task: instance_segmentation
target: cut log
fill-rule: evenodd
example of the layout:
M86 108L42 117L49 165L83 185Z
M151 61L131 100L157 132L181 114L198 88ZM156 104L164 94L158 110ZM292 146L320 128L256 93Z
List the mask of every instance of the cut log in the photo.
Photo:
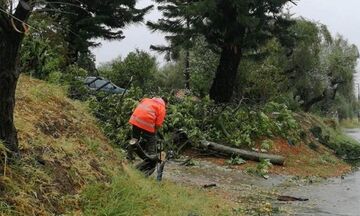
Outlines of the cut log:
M216 143L204 140L200 142L201 146L202 147L211 150L215 150L215 151L223 153L230 156L234 155L242 157L243 159L255 161L259 161L262 159L269 159L272 164L280 165L284 165L285 158L282 156L270 154L261 153L240 149L234 148L223 145Z

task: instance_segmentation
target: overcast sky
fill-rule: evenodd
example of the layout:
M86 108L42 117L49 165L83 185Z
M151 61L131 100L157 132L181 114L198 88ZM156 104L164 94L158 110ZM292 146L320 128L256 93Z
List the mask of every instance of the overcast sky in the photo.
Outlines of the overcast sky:
M326 24L333 35L338 33L342 35L350 41L360 47L360 16L359 12L360 4L360 0L301 0L297 2L297 6L292 6L291 11L295 17L301 16L308 19ZM125 39L121 41L102 42L102 46L95 49L93 51L96 56L97 64L109 61L119 56L125 56L130 52L137 48L148 51L151 44L166 44L162 34L156 33L151 33L144 24L131 25L124 31ZM144 18L146 20L156 20L162 15L156 10L154 10ZM140 0L138 4L139 7L144 7L153 3L151 0Z

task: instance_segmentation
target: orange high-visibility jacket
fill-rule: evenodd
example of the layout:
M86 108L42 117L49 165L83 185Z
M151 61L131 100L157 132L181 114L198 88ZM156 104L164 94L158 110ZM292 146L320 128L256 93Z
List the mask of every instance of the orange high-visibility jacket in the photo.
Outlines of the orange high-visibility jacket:
M138 105L135 109L129 121L129 123L151 133L155 133L156 127L161 127L164 121L165 115L166 115L165 102L160 98L144 98Z

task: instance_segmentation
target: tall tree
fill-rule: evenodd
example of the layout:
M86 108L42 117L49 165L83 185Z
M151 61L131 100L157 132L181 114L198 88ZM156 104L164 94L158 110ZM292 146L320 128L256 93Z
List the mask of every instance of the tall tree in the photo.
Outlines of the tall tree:
M74 42L75 46L82 43L88 43L89 38L102 37L108 39L118 39L123 37L121 28L129 23L142 20L144 13L149 10L149 6L145 9L135 9L136 0L106 0L102 1L88 0L80 0L69 1L65 0L57 1L58 6L50 8L47 6L55 4L55 1L47 1L21 0L17 1L7 0L0 0L0 96L0 139L10 151L15 153L19 152L17 134L14 124L15 93L18 79L20 73L18 61L19 59L19 51L25 34L29 27L26 22L30 16L35 10L40 11L48 11L53 10L57 12L60 18L65 13L74 15L74 22L67 22L76 24L75 26L70 25L71 32L83 33L84 37ZM72 5L71 9L77 8L80 10L74 12L62 10L65 5L69 6ZM75 20L78 11L82 16L80 20ZM58 19L60 25L64 25L64 19ZM31 32L37 29L30 29ZM111 28L117 28L115 31Z
M18 153L18 144L17 133L15 128L13 115L15 104L15 94L17 82L19 74L18 62L17 64L19 50L24 36L24 27L22 24L23 21L27 21L32 11L31 7L29 4L30 0L21 0L13 10L14 2L1 0L0 5L0 60L0 139L11 152Z
M289 89L294 93L294 97L298 98L301 102L301 106L304 111L309 111L312 107L320 102L328 102L334 101L339 90L344 89L347 85L348 89L352 89L353 83L353 78L356 71L357 60L359 57L359 53L357 47L349 43L340 36L333 38L326 27L327 26L301 19L296 21L296 24L291 28L297 36L296 43L292 53L289 57L287 72L289 79ZM328 107L332 106L328 103Z
M124 38L123 29L126 25L138 22L143 21L143 17L153 6L149 6L141 9L135 7L137 0L88 0L84 1L74 0L47 0L47 4L44 11L52 16L60 23L64 26L65 39L68 43L69 57L69 64L76 62L81 55L88 55L90 47L94 47L100 45L93 39L101 38L107 40L120 40Z
M219 103L224 102L229 102L232 96L239 64L244 52L249 51L256 52L258 47L263 44L275 35L284 31L290 24L282 13L283 8L290 0L212 0L201 0L193 1L180 7L175 2L184 2L186 1L164 0L157 0L163 7L158 9L163 10L163 14L167 15L170 28L168 32L181 36L185 32L172 17L176 16L188 17L191 27L190 32L192 34L204 35L208 43L217 47L221 50L220 60L212 86L210 90L210 97ZM177 13L172 12L174 7L178 8ZM180 39L186 40L186 38L177 37ZM160 24L164 20L160 20Z
M190 7L195 0L184 0L180 1L176 0L156 0L156 2L160 3L159 10L162 11L163 17L156 22L146 22L149 28L154 31L159 31L170 34L164 37L168 42L168 46L160 45L152 45L150 48L157 51L162 53L166 52L166 59L169 60L173 59L178 60L181 51L185 51L184 73L185 83L185 88L190 89L190 48L194 46L194 39L196 34L191 23L192 15L186 11L188 7Z

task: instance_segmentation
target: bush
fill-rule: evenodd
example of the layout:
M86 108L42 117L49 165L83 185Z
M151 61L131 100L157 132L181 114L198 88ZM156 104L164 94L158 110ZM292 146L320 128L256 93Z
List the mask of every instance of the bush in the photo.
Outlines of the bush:
M336 154L338 156L345 159L352 159L356 158L360 156L360 143L355 140L343 134L343 132L335 130L335 129L328 127L320 120L315 117L311 120L313 121L319 125L310 129L310 130L316 139L322 144L333 150Z
M103 132L110 138L113 143L118 145L124 147L126 142L130 137L130 130L131 128L128 122L133 110L141 97L142 93L141 89L137 88L131 88L124 96L121 94L109 94L102 92L98 93L90 99L90 107L93 113L99 120L101 124Z
M265 108L237 107L231 105L223 106L216 105L207 97L200 100L193 97L185 97L181 99L174 97L170 97L166 119L161 131L167 140L176 129L182 129L187 132L188 136L195 144L201 139L205 139L217 142L226 143L237 147L252 148L254 140L266 137L278 136L295 141L299 139L299 127L293 117L291 112L283 105L272 103L268 104ZM120 95L111 95L107 96L100 94L92 98L90 105L94 114L100 121L105 134L114 142L122 146L130 137L130 126L128 122L133 110L143 94L139 88L132 88L122 99Z
M150 91L156 89L153 87L158 85L154 81L155 79L154 74L156 74L157 70L156 58L143 51L137 50L134 52L129 53L125 59L119 58L111 62L105 64L99 67L99 72L101 76L105 77L110 80L115 84L121 87L124 87L128 85L129 81L132 76L132 82L134 86L142 88L145 91Z
M83 101L88 100L91 94L91 91L84 85L83 81L74 79L75 80L72 80L68 81L68 97L79 100Z

